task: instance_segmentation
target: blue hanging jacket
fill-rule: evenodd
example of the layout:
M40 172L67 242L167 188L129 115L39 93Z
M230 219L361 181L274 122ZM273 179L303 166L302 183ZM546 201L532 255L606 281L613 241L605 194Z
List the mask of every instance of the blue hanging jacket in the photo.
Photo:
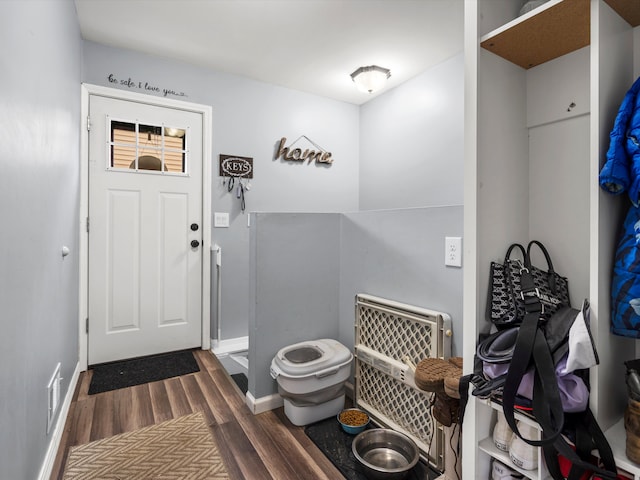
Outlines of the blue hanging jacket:
M610 144L607 154L606 162L600 173L600 186L608 192L615 195L627 192L633 205L638 206L639 200L640 178L640 80L639 77L625 96L620 107L612 130L610 134Z
M624 221L622 235L617 246L612 280L611 299L611 331L615 334L635 338L640 338L640 249L638 245L640 241L640 207L631 206Z
M632 204L625 219L622 232L616 251L611 292L611 331L615 334L628 337L640 338L640 250L638 246L640 242L640 77L635 82L622 101L610 137L610 143L605 164L600 172L599 185L607 192L615 195L627 193Z

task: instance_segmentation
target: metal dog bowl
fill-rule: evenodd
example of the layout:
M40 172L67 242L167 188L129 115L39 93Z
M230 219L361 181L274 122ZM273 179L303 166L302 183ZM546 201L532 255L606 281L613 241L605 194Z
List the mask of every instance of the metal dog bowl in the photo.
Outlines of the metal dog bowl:
M352 445L352 451L362 472L369 478L373 480L397 480L404 479L419 460L419 450L414 441L404 434L390 429L377 428L363 431L354 438Z

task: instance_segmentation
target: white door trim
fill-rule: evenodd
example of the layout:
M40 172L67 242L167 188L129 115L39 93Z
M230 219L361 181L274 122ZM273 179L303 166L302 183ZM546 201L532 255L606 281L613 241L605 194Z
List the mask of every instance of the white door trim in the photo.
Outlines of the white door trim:
M202 114L203 122L202 149L203 153L202 172L202 190L203 196L202 215L202 292L201 345L202 349L210 349L210 301L211 267L210 263L211 251L211 209L212 142L211 138L212 124L212 106L203 105L88 84L81 84L81 90L80 183L79 245L79 364L82 371L86 370L88 365L88 336L86 330L88 311L88 234L87 230L88 204L88 186L89 134L87 126L89 111L89 95L97 95L111 98L138 102L156 106L179 109Z

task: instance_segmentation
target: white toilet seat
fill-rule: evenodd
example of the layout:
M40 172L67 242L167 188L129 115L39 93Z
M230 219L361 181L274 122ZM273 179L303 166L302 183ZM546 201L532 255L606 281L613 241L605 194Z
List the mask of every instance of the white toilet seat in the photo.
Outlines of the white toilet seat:
M343 345L337 341L332 339L321 339L317 340L307 341L290 345L279 350L274 360L275 365L279 371L278 374L284 374L297 377L317 373L330 368L342 365L346 362L350 362L352 358L351 352ZM313 359L308 361L304 361L305 356Z

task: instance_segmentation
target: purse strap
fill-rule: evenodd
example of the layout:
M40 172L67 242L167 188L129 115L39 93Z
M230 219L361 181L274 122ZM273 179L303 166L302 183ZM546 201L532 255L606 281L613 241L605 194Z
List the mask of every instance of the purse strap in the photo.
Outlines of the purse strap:
M504 261L505 265L510 259L512 251L516 248L519 249L522 255L523 261L526 261L527 254L523 245L516 243L512 243L509 247L506 253Z
M533 240L528 243L525 259L525 267L530 270L532 266L531 259L531 249L532 245L537 245L544 255L547 263L548 281L551 291L555 293L556 289L556 280L555 273L552 262L551 258L547 250L541 242L536 240Z
M530 272L527 268L523 268L521 275L521 294L524 301L526 314L519 330L512 358L503 388L503 412L510 427L522 440L531 445L540 446L552 444L560 437L564 424L564 414L550 350L543 333L538 324L542 310L542 306ZM535 365L534 382L533 409L534 415L542 427L542 438L539 440L523 438L517 427L514 410L517 391L523 376L531 364Z
M559 466L558 455L562 455L570 461L571 467L567 480L580 480L585 472L591 472L604 479L617 479L617 468L612 450L605 436L588 406L584 412L566 414L571 417L571 422L575 429L575 451L561 435L553 445L543 446L543 453L548 470L554 479L564 479ZM591 457L593 450L597 450L602 466L595 465L587 459Z

